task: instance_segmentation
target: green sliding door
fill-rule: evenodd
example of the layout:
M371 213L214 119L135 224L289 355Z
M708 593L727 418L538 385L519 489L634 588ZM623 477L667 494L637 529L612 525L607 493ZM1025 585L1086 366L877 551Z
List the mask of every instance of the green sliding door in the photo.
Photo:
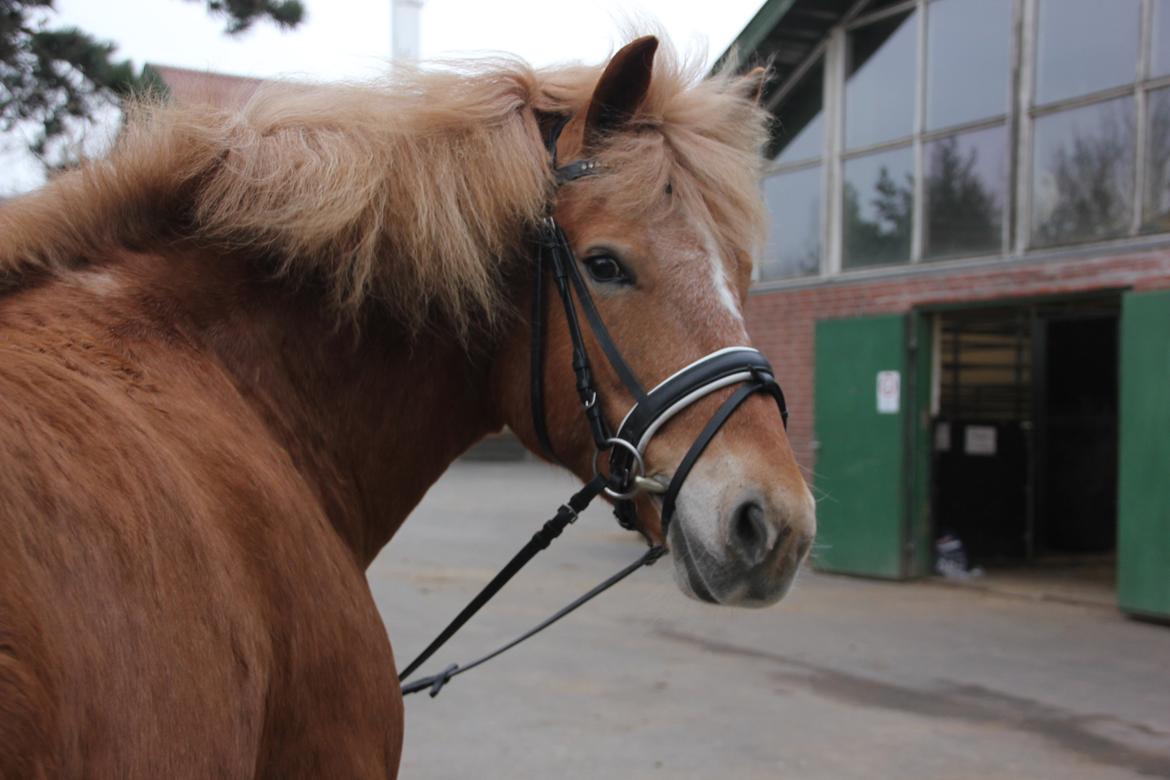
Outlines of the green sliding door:
M918 493L924 487L914 458L917 451L917 425L911 435L916 393L923 372L909 347L921 342L907 324L912 321L916 331L924 330L913 314L818 321L816 331L815 434L818 445L814 482L818 499L818 536L815 563L821 570L897 579L919 573L928 564L918 548L922 540L909 538L910 515L906 508L920 509ZM930 354L925 344L916 354Z
M1125 294L1123 301L1120 335L1120 376L1118 522L1118 598L1122 610L1149 617L1170 618L1170 291Z

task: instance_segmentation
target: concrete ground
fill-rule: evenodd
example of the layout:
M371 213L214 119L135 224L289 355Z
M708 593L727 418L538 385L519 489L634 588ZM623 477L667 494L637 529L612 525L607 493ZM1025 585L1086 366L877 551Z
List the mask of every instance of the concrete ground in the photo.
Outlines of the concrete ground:
M832 778L967 779L1170 777L1170 627L1134 622L1107 606L1038 599L928 582L898 584L806 573L782 604L760 612L711 607L685 599L670 579L668 560L634 576L536 638L453 682L434 700L421 693L409 698L402 778ZM538 464L461 463L443 477L368 574L401 665L409 661L575 488L571 478ZM643 545L598 505L572 526L430 663L428 671L477 656L530 626L640 554Z

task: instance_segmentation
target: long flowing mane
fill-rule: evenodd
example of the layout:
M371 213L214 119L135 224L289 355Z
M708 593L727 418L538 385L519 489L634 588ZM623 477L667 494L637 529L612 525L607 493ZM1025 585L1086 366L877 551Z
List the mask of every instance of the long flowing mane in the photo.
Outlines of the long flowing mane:
M163 241L193 241L269 260L274 273L323 278L337 311L351 315L369 301L380 302L412 330L437 314L466 336L476 324L497 321L504 305L500 285L508 260L522 253L528 228L543 215L552 187L538 120L540 112L583 113L602 69L578 66L536 70L516 60L489 60L397 71L386 81L363 85L273 84L262 88L239 110L141 100L129 108L124 129L108 156L57 178L41 190L0 207L0 275L18 279L37 269L54 273L82 265L113 246L152 247ZM753 84L730 75L704 78L701 63L688 63L665 46L658 52L649 93L629 130L608 140L599 154L606 166L609 195L628 211L645 210L668 180L682 194L681 204L706 208L727 250L749 258L761 240L763 220L758 184L768 116L753 101Z

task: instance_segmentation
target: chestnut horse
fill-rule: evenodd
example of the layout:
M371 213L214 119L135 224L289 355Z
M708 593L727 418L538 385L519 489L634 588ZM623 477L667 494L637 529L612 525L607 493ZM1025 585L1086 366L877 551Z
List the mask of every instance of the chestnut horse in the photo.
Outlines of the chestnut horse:
M767 116L755 101L762 75L702 77L646 37L629 43L604 67L536 71L510 60L406 73L379 87L272 86L237 110L146 103L132 110L112 152L0 210L0 777L394 777L402 748L403 706L392 650L364 577L365 569L452 460L485 434L508 425L530 449L539 450L530 407L528 355L532 231L552 202L603 318L632 368L648 387L718 347L749 344L741 313L764 221L758 186ZM680 492L670 537L677 580L685 591L725 604L770 604L786 592L814 534L814 507L771 398L756 394L721 429ZM560 459L581 478L591 477L592 441L574 392L565 315L553 308L548 321L544 383L548 433ZM664 426L645 453L648 472L667 478L729 388L695 403ZM592 155L602 172L555 189L543 137L557 116L571 116L556 149L562 162ZM605 417L619 420L632 400L605 361L593 361ZM641 531L659 540L658 504L645 497L636 506Z

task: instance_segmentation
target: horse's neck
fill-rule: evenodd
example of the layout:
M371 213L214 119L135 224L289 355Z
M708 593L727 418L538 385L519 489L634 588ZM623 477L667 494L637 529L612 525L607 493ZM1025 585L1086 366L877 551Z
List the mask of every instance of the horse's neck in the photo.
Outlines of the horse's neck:
M233 378L245 403L250 404L317 493L331 522L364 566L385 545L426 491L461 452L485 434L501 425L486 392L488 360L472 361L453 339L430 335L408 340L394 323L374 315L360 323L360 335L351 326L338 326L311 288L295 292L248 276L242 265L208 257L191 269L199 287L195 298L208 302L206 312L195 319L199 337Z

